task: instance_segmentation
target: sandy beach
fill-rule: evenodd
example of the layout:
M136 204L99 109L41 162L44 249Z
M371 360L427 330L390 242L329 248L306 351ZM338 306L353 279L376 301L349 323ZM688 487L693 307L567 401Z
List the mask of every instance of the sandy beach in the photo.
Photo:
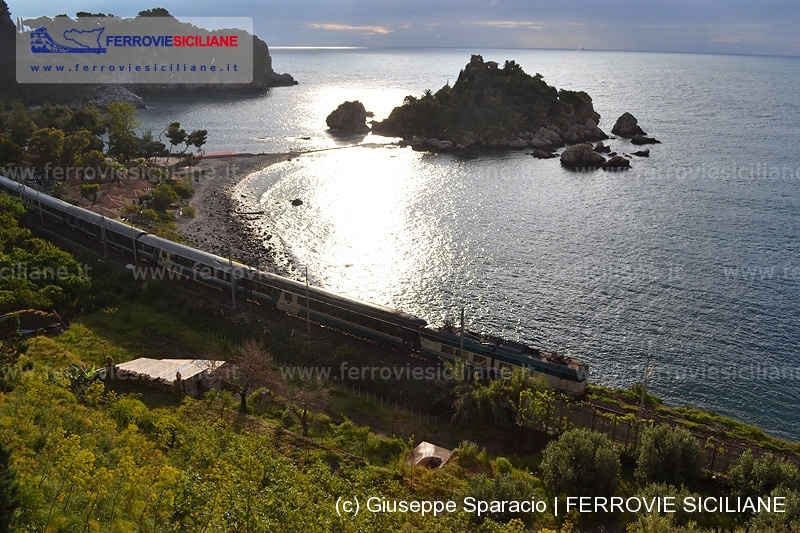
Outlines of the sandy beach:
M277 163L298 156L292 153L268 154L213 154L205 157L194 169L203 171L202 175L194 180L196 192L190 203L195 207L195 218L179 217L176 223L180 234L186 239L187 243L205 251L233 259L265 271L286 275L293 275L286 257L268 243L264 243L243 217L237 214L238 208L232 196L232 189L249 175Z

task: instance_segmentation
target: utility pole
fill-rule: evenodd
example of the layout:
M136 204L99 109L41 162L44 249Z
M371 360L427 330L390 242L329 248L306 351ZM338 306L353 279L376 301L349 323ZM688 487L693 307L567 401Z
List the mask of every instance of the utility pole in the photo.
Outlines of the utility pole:
M305 307L306 307L307 331L307 337L310 338L311 331L310 314L309 309L310 311L309 289L308 272L308 268L306 265L305 269L305 273L306 303Z
M657 363L655 360L653 360L651 355L648 355L643 379L642 387L642 391L639 412L639 419L642 420L644 413L645 402L647 391L647 380L654 374Z
M232 306L233 309L236 309L236 282L234 274L234 269L232 263L232 246L229 242L229 252L230 282L231 286Z

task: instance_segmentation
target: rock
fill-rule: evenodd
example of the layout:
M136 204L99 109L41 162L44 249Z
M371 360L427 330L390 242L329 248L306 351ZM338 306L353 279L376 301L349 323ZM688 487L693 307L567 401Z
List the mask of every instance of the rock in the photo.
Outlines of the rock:
M372 116L372 113L368 113L362 103L358 101L346 101L326 117L326 122L329 128L339 134L363 134L369 132L370 130L366 123L366 118Z
M294 206L299 206L303 204L303 202L301 199L297 198L291 201L291 204Z
M564 141L569 144L581 143L607 139L608 137L602 130L595 125L594 127L590 128L580 124L573 124L566 130L561 132L561 136ZM586 122L589 123L594 123L591 119Z
M564 146L564 142L558 133L550 129L542 127L535 133L531 139L531 146L537 149L544 150L553 150Z
M450 150L454 146L452 142L448 140L440 140L436 138L431 138L424 141L424 145L425 147L434 151L446 151Z
M638 135L647 135L638 125L638 121L630 112L624 112L617 120L612 130L613 134L626 138L631 138Z
M641 150L634 152L633 151L633 155L641 157L649 157L650 153L650 149L643 149L645 150Z
M88 100L88 103L101 108L107 108L110 103L115 102L124 102L133 104L137 108L141 109L146 107L142 98L123 85L115 84L104 84L97 89L93 97Z
M610 146L606 146L602 141L598 141L594 149L595 152L602 153L609 153L612 151L611 150Z
M557 154L543 150L539 149L534 149L530 155L538 159L548 159L557 157Z
M279 74L275 72L272 72L269 77L269 86L273 87L292 86L299 84L290 74L286 73Z
M599 154L595 152L591 144L585 143L568 147L561 155L560 161L563 166L570 168L597 168L603 166L606 162L605 158Z
M622 156L617 155L612 157L607 161L603 165L603 169L610 170L625 170L630 168L630 160Z
M530 143L526 140L518 137L513 139L509 142L509 148L514 149L524 149L528 147Z
M660 141L654 138L643 135L636 135L631 139L631 143L635 145L656 144L660 144Z

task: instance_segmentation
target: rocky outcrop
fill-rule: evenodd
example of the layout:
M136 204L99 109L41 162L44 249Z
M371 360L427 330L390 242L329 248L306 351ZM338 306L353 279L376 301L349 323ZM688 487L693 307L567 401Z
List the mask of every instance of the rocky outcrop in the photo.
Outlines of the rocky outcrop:
M420 97L407 96L402 106L396 107L385 121L373 122L372 130L374 134L410 139L414 137L433 138L451 141L455 147L472 148L517 149L532 148L549 152L565 145L594 141L609 138L598 126L600 115L594 110L591 97L587 93L579 91L559 90L546 84L540 74L529 76L513 61L506 61L502 68L494 61L484 61L480 55L473 55L453 86L446 85L436 92L427 91Z
M618 118L612 129L612 134L627 138L632 138L638 135L647 135L638 124L638 120L629 112L626 112Z
M557 157L557 154L547 151L539 149L535 149L529 154L538 159L549 159Z
M642 150L636 151L631 154L637 156L642 157L649 157L650 153L650 149L644 149Z
M269 87L274 87L291 86L299 84L290 74L286 73L279 74L273 71L270 75L269 80Z
M531 146L537 149L550 151L564 146L564 141L559 134L547 128L543 127L536 131L536 132L531 139Z
M597 168L601 167L606 163L606 159L595 151L592 145L588 143L583 143L567 147L561 155L560 161L562 166L569 168Z
M658 144L660 144L660 141L654 138L643 135L636 135L631 139L631 143L635 145Z
M595 151L599 153L610 153L611 151L611 147L606 145L601 141L599 141L594 148Z
M602 166L603 169L608 170L626 170L630 168L630 161L626 157L615 155L606 161Z
M326 119L326 123L331 130L338 134L364 134L370 131L369 127L366 123L366 119L373 116L372 112L367 112L363 104L358 101L346 101L337 107L337 109L330 113Z
M146 107L143 99L123 85L107 84L99 87L95 90L94 95L88 99L88 103L96 106L100 108L107 108L110 103L115 102L125 102L133 104L137 108L144 108Z

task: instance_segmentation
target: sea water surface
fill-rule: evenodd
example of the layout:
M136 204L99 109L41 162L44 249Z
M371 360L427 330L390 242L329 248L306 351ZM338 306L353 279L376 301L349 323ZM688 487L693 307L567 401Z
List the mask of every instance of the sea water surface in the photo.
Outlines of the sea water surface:
M790 58L572 51L496 50L336 50L272 49L275 69L292 73L301 85L238 98L155 98L140 115L145 127L157 133L172 121L209 131L207 151L278 152L312 150L243 180L235 195L249 208L265 209L262 234L287 252L301 271L307 268L312 283L357 298L405 310L434 323L456 318L464 306L469 328L535 344L586 360L594 382L624 388L640 380L648 356L658 363L649 387L670 404L690 404L754 423L779 436L800 440L800 181L800 58ZM500 63L513 58L529 73L541 73L551 86L589 92L607 133L620 113L631 111L646 131L660 140L647 159L634 157L629 172L570 172L554 160L535 160L525 152L493 152L471 156L417 153L378 136L338 139L326 133L325 116L345 100L359 100L381 120L407 96L453 83L473 52ZM611 140L611 147L626 154L638 149L623 140ZM303 206L291 207L293 198L303 199Z

